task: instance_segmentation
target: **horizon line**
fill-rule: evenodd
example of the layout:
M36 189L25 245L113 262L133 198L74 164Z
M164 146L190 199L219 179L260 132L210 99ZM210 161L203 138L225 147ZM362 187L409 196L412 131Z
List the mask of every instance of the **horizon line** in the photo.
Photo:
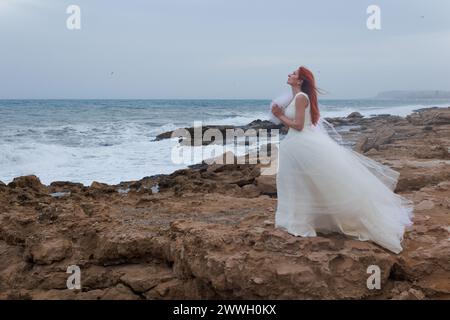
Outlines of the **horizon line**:
M84 100L144 100L148 101L155 100L178 100L182 101L187 100L226 100L230 101L247 100L273 100L273 98L0 98L0 101L28 100L33 100L37 101L39 100L56 101L67 100L65 101ZM405 98L382 98L373 96L375 97L359 97L337 98L319 98L319 100L423 100L428 99L445 100L449 99L444 97L440 98L429 97Z

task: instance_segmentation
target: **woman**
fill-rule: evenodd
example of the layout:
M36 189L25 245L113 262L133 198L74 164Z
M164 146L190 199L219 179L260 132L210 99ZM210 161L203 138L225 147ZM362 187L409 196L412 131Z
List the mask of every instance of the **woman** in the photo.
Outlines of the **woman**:
M292 88L294 98L284 111L279 105L272 106L272 114L290 129L279 145L279 155L277 181L278 204L275 219L275 225L296 236L316 236L316 232L339 232L364 241L370 240L396 253L402 252L401 243L406 226L410 226L414 206L411 201L393 192L398 181L399 173L334 141L322 127L323 120L320 116L317 98L317 90L313 73L303 66L289 75L287 82Z

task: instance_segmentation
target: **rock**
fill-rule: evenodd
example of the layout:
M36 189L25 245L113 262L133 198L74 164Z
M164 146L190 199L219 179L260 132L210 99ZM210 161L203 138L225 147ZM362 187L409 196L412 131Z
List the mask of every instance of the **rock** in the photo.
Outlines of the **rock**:
M383 128L383 129L377 132L374 139L373 143L372 148L378 149L380 145L385 144L390 142L392 138L395 134L395 132L393 129L389 128ZM367 149L370 150L370 149L371 148Z
M368 136L362 136L357 142L353 149L358 152L363 153L369 150L369 138ZM370 148L371 150L372 148L372 147Z
M224 165L237 164L237 158L233 152L232 151L228 151L221 155L213 158L204 160L207 164L211 165L212 164L217 164Z
M99 191L107 193L115 192L116 191L114 187L106 184L104 183L100 183L95 181L90 185L90 189L93 190Z
M173 280L166 281L161 283L154 288L145 293L144 295L146 299L154 300L155 299L172 299L169 297L175 297L179 298L185 296L185 291L186 291L184 282L177 279L171 279ZM192 294L196 294L193 291Z
M66 290L52 289L50 290L37 290L31 293L32 294L26 293L24 293L28 295L28 299L39 300L72 300L77 299L77 295L76 291L64 289Z
M30 257L33 262L39 264L50 264L54 262L60 261L66 258L70 255L71 249L72 246L70 242L64 239L55 239L51 240L46 240L35 245L30 248Z
M60 192L69 193L78 193L87 189L83 184L64 181L55 181L57 182L52 182L49 186L49 192L54 193Z
M90 187L85 190L86 194L95 199L111 195L112 194L117 193L115 186L112 186L94 181L90 186Z
M134 300L139 299L139 296L135 294L128 288L122 284L118 284L117 286L107 290L101 298L101 300Z
M67 279L69 275L67 273L60 271L62 272L49 272L48 274L44 275L41 283L40 284L40 288L50 290L54 289L61 290L67 290Z
M242 189L242 194L243 196L252 198L254 197L258 197L261 193L259 188L253 184L246 184L248 185L244 185L241 189Z
M437 186L437 189L442 191L446 191L450 190L450 181L442 181L444 182L440 182Z
M375 136L369 138L368 136L363 137L356 143L355 150L359 152L366 152L373 148L379 150L380 146L389 143L395 134L395 132L393 129L386 127L382 127L376 132Z
M350 113L347 117L348 118L361 118L365 117L358 112L354 112Z
M46 190L45 186L41 184L39 178L34 175L29 175L31 176L24 176L12 179L14 180L8 184L8 187L16 189L18 188L25 189L31 189L32 191L39 192L46 192Z
M201 134L197 135L195 133L195 128L200 131L200 127L181 128L176 130L160 133L162 134L157 135L154 141L171 138L172 136L180 138L179 142L183 145L208 145L212 143L224 144L226 142L227 130L235 130L236 133L243 132L241 133L250 132L246 130L254 129L257 133L260 130L266 130L269 137L271 136L271 130L278 130L285 134L287 129L283 124L275 124L267 120L263 120L257 119L246 125L241 126L223 125L206 125L201 127ZM206 131L211 132L211 139L204 138ZM212 133L219 135L219 140L215 140Z
M423 125L427 126L434 125L446 125L450 124L450 107L446 108L433 108L421 110L416 111L405 117L409 122L415 125Z
M82 277L81 282L81 286L83 291L93 291L101 289L105 289L113 287L120 283L120 278L122 274L115 269L111 269L107 267L98 265L92 265L90 266L80 267L81 275Z
M119 279L124 283L131 288L135 292L142 293L146 292L155 287L159 284L170 280L175 278L175 276L170 268L156 268L152 266L145 266L135 265L124 269L124 275Z
M252 281L257 284L262 284L264 283L264 279L259 277L256 277L252 278Z
M410 119L387 115L364 118L331 118L332 123L365 127L361 148L367 148L365 154L401 172L395 192L413 200L415 204L414 224L406 232L401 246L405 249L397 255L369 241L360 241L337 233L323 234L308 238L296 237L275 226L276 200L276 175L261 175L261 164L199 164L167 174L157 175L112 186L96 182L89 187L65 182L56 182L44 187L36 177L18 178L6 187L0 184L0 299L284 299L445 299L450 296L448 227L450 203L447 195L450 188L450 165L436 146L450 146L450 125L441 123L443 117L434 115L447 110L425 109ZM80 267L82 290L65 290L66 268L74 263ZM381 269L381 290L367 289L367 267L375 264ZM362 135L357 131L344 134L355 143ZM48 192L70 192L70 196L52 198ZM423 130L424 122L437 122L431 130ZM248 126L264 127L262 120ZM154 186L159 186L159 192L147 192ZM118 189L130 190L119 194ZM395 135L388 132L395 129Z
M429 200L424 200L417 205L415 207L416 210L429 210L433 208L435 206L433 201Z
M274 196L277 194L276 181L276 175L262 175L255 179L257 189L258 189L261 194L265 195Z
M375 155L379 155L380 153L377 149L373 148L372 148L364 154L368 155L366 156Z
M407 291L404 291L402 292L398 295L394 297L393 296L393 300L423 300L425 297L424 293L421 291L412 288Z

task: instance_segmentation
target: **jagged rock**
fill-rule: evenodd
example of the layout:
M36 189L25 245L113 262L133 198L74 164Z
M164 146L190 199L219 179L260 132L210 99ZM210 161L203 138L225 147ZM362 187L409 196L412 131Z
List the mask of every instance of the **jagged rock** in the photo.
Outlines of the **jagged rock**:
M266 195L273 196L277 194L276 181L276 175L260 175L256 180L256 186L260 193Z
M119 279L129 287L135 292L140 293L144 293L154 288L159 284L176 278L171 269L166 267L166 268L150 266L133 265L135 266L130 266L124 269L124 275Z
M51 193L64 192L78 193L79 192L87 189L83 184L64 181L55 181L57 182L52 182L49 186L49 190Z
M354 145L354 150L358 152L364 152L369 150L369 137L367 136L362 136L357 142L355 146Z
M358 112L354 112L350 113L347 117L348 118L361 118L365 117Z
M423 159L433 159L437 158L442 159L450 159L450 157L449 148L440 144L436 145L427 145L422 147L414 152L415 157Z
M450 107L446 108L440 108L419 110L405 117L408 121L415 125L446 125L450 124Z
M402 292L392 298L394 300L423 300L425 297L424 293L422 291L411 288L409 290L405 291Z
M60 261L64 259L69 256L71 251L72 245L68 240L62 239L55 239L51 240L46 240L31 246L29 254L31 259L34 263L41 264L50 264L54 262Z
M30 189L37 192L46 192L46 190L45 186L41 183L39 178L34 175L29 175L31 176L24 176L12 179L14 180L8 184L8 187L16 189L18 188L25 189Z
M395 132L392 128L388 128L384 127L379 129L373 137L362 137L357 143L355 150L359 152L366 152L373 148L379 151L380 145L390 143L395 134Z
M113 186L94 182L90 187L63 182L43 186L36 177L19 177L7 186L0 187L0 299L311 299L448 299L450 295L449 232L450 203L447 196L450 185L450 163L433 146L449 146L450 126L446 124L433 125L433 130L423 130L424 122L443 110L426 109L419 112L413 123L403 118L388 116L365 118L336 119L336 123L364 126L364 143L379 145L366 150L366 154L398 170L401 176L395 191L413 200L416 206L414 224L405 234L402 253L396 255L369 241L365 242L334 233L308 238L296 237L275 227L276 191L276 175L261 175L261 164L200 164L165 175L158 175ZM79 265L81 272L82 291L64 289L68 265ZM381 290L367 289L367 268L372 264L381 268ZM62 192L71 191L70 197L50 197L47 192ZM158 183L160 192L136 192L154 187ZM357 138L362 134L356 131L347 133L349 138ZM116 192L119 188L131 189L126 195ZM385 132L395 129L394 137Z
M116 191L114 187L104 183L100 183L95 181L90 185L90 189L93 190L94 190L107 193L115 192Z
M257 134L259 130L267 130L267 136L270 137L272 133L271 130L278 130L282 133L286 134L287 128L282 124L275 124L267 120L263 120L257 119L246 125L241 126L223 125L207 125L200 127L181 128L179 129L161 133L162 134L157 135L154 141L171 138L172 136L180 138L179 142L183 145L208 145L212 143L219 144L223 144L226 142L227 130L236 130L236 133L244 133L251 129L255 129ZM205 137L206 130L211 136L211 140ZM217 141L215 135L219 136ZM198 130L197 134L195 130Z
M139 296L133 293L129 288L122 284L119 284L115 287L111 288L107 290L101 298L103 300L134 300L139 299Z

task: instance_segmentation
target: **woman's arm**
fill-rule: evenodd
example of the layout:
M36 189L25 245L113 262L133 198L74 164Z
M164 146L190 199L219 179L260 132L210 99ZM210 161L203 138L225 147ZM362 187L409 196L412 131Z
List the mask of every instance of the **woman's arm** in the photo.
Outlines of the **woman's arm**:
M303 129L305 116L305 110L308 104L307 98L303 95L299 95L296 97L295 106L296 110L294 119L292 119L281 113L277 116L280 121L285 125L291 128L293 128L300 131Z
M295 128L293 129L300 130L298 129L297 129L297 125L295 121L288 117L283 114L278 117L278 118L284 125L290 128Z

